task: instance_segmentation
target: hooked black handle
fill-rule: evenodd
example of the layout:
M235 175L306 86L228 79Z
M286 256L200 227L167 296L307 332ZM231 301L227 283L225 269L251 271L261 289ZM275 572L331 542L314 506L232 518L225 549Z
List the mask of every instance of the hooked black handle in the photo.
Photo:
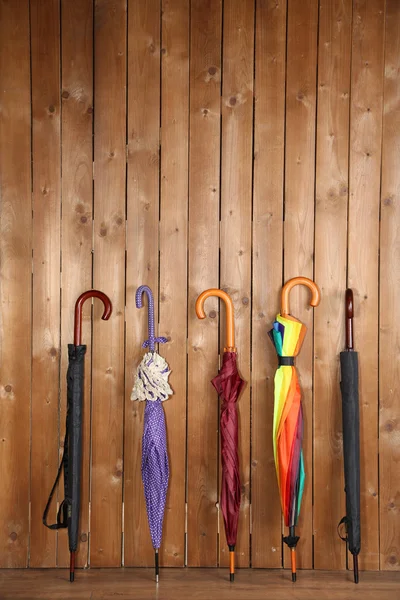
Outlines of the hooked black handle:
M354 312L353 308L353 294L352 289L348 288L345 295L346 315L346 347L348 351L354 350L353 341L353 316Z

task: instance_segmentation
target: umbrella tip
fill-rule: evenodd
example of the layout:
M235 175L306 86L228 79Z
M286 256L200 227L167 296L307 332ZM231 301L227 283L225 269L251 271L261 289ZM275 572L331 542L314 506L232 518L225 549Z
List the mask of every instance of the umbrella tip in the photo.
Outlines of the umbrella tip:
M234 573L230 573L230 582L234 582Z
M353 555L353 563L354 579L354 583L357 584L359 583L359 576L358 561L358 557L357 555Z
M296 582L297 576L296 578L296 573L293 573L292 571L292 582Z
M155 582L158 583L159 581L159 554L158 549L159 548L155 549Z
M72 551L70 553L70 582L74 582L75 561L75 553L76 552Z

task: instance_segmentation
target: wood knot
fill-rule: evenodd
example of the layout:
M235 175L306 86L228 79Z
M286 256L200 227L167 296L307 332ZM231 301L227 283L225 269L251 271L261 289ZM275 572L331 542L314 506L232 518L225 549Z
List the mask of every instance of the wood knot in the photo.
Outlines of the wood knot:
M10 539L13 541L15 541L17 538L18 537L16 532L12 532L10 535Z
M230 96L229 103L231 106L235 106L237 102L237 100L235 96L232 96L231 98Z
M217 314L215 310L211 310L209 313L209 318L213 319L216 318Z
M70 95L68 91L66 90L65 89L62 93L62 98L64 99L68 99Z
M55 111L55 107L54 105L50 105L48 109L50 114L53 114Z
M10 392L12 391L12 386L8 384L7 384L4 389L5 389L5 391L9 393Z
M387 421L384 426L384 430L389 433L391 433L394 429L394 425L393 421Z
M212 76L214 76L216 74L217 70L218 69L214 66L210 66L208 70L208 73Z
M86 533L82 533L80 537L80 541L82 542L86 542L88 538L87 539L87 535Z
M52 347L49 352L50 356L55 357L57 356L57 351L55 347Z
M242 304L246 306L249 304L249 298L247 297L243 297L242 300Z

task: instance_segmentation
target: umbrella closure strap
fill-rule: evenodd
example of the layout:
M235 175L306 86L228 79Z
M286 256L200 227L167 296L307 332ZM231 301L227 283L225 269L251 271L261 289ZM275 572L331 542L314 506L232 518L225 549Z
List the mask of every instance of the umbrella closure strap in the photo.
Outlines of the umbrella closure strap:
M284 366L294 366L294 357L292 356L278 356L278 365L279 367Z

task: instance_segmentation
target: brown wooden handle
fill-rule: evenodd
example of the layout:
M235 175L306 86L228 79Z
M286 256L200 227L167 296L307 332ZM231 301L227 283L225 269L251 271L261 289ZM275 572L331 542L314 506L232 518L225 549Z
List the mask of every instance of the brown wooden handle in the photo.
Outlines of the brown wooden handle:
M289 294L292 288L298 285L304 285L310 289L312 293L312 297L310 303L310 305L314 307L318 306L320 299L320 291L317 285L311 279L304 277L300 276L291 279L287 282L282 289L281 296L281 316L290 315L289 304Z
M353 294L352 290L348 288L345 294L345 301L346 313L345 317L346 329L346 346L347 350L351 351L354 347L353 342L353 319L354 311L353 298Z
M74 332L74 345L76 346L81 345L82 319L82 308L85 301L90 298L93 297L100 299L104 305L104 310L103 314L101 318L104 320L108 320L112 312L112 305L110 300L106 294L98 290L88 290L80 295L76 302L75 307Z
M220 298L225 302L226 308L226 346L223 351L236 352L234 337L234 316L233 303L231 298L227 293L220 289L216 288L211 288L204 291L197 298L195 306L196 314L199 319L203 319L207 316L204 311L204 303L207 298L211 296L216 296Z

